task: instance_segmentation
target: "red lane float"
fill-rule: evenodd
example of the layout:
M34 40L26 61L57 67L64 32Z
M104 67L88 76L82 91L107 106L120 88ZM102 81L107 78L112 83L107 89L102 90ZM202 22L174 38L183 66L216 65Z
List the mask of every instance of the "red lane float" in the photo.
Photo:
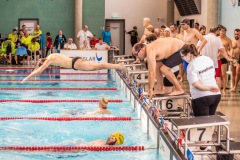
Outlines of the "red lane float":
M77 102L79 103L84 102L86 103L99 102L99 100L85 100L87 99L79 100L12 100L2 99L4 100L0 100L0 102L23 102L38 103L55 103L66 102L70 102L74 103ZM110 102L120 103L124 101L116 99L114 100L107 100Z
M145 147L143 146L2 146L1 145L0 150L5 150L22 151L58 151L94 151L141 151L145 150Z
M69 91L67 90L96 90L94 91L99 90L106 90L104 91L109 90L118 90L115 88L0 88L0 90L7 90L5 91L12 90L61 90L61 91L65 90Z
M103 80L89 79L84 79L82 80L28 80L28 82L112 82L112 80ZM19 82L22 80L0 80L0 82Z
M9 70L33 70L36 69L32 67L26 68L28 67L0 67L0 70L6 70L4 71ZM50 68L52 67L44 69L47 70L57 70L62 69L60 70L67 69L67 68L54 67Z
M86 73L88 72L84 73L86 72L83 72L79 73L44 73L38 74L41 75L110 75L107 73ZM11 72L7 73L3 72L5 73L1 73L1 75L25 75L23 76L28 75L30 74L30 72L28 73L13 73ZM37 76L38 76L38 75L34 75Z
M1 122L2 121L9 120L38 120L55 121L131 121L131 117L0 117Z

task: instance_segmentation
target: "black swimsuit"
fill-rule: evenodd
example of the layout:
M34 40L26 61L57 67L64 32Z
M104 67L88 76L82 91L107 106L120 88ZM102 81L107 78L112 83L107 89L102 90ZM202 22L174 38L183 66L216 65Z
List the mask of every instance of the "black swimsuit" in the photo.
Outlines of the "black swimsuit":
M72 60L72 69L76 70L78 70L74 68L74 65L78 59L82 59L79 57L74 57Z

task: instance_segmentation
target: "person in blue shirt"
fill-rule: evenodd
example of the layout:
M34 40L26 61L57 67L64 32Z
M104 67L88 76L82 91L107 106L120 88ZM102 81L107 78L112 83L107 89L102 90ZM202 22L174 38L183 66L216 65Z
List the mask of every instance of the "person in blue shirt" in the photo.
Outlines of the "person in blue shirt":
M111 34L110 30L110 26L107 26L106 30L102 32L102 34L103 42L107 43L109 46L113 45L112 42Z

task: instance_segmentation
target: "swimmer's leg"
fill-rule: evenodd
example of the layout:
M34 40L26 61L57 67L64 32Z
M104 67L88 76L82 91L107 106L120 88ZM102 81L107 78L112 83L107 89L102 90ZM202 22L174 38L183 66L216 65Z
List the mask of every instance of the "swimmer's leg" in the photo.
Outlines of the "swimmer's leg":
M169 96L174 96L184 94L184 90L183 90L174 74L170 71L170 68L164 65L163 64L160 68L161 71L171 83L175 86L175 90L171 93L170 92Z

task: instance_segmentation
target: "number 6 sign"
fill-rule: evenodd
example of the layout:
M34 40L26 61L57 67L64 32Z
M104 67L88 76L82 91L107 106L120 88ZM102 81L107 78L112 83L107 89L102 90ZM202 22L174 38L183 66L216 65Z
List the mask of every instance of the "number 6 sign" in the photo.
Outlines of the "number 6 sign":
M162 100L162 110L177 110L178 108L178 99L170 99L166 100Z

